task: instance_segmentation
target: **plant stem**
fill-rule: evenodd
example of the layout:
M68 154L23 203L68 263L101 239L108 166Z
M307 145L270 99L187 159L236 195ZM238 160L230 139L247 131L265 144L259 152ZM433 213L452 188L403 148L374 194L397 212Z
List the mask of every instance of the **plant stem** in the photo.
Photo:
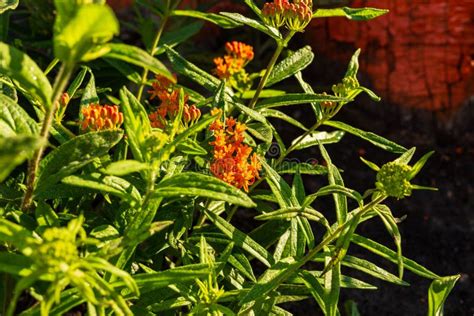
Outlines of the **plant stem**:
M300 144L303 139L312 133L319 127L324 123L325 119L323 119L317 122L301 136L285 151L285 153L280 156L277 161L276 160L275 166L279 166L288 155L293 151L294 151L298 144Z
M167 23L169 17L167 13L163 18L163 20L156 34L153 42L150 51L149 51L152 57L156 54L158 45L162 34ZM140 102L143 94L143 90L146 83L149 71L146 67L142 74L140 86L138 91L137 98Z
M298 261L298 268L302 266L309 261L321 250L331 242L335 240L338 236L340 232L344 230L348 225L350 225L352 220L358 217L362 217L366 213L386 199L386 196L381 195L377 197L377 198L361 208L355 209L352 217L344 222L344 223L340 225L331 233L325 238L314 248L307 253L302 259Z
M32 158L29 162L26 189L22 202L21 207L23 211L29 210L32 204L38 167L42 156L46 147L49 134L52 125L53 119L57 109L59 99L63 90L64 90L71 75L73 69L73 65L62 64L62 65L57 75L53 88L52 98L50 106L47 108L40 133L40 136L43 142L40 146L34 153Z
M284 47L284 42L278 42L278 45L271 59L268 64L265 72L264 75L260 81L259 84L251 101L249 104L249 108L253 109L254 108L257 101L261 92L265 86L270 75L275 65L277 60L281 53Z

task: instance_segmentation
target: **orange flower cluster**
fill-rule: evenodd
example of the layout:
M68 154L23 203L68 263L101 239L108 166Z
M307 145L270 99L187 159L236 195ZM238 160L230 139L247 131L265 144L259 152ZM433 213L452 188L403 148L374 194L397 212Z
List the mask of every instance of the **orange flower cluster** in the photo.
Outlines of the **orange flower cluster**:
M82 130L84 131L89 130L94 131L110 129L118 129L123 122L123 114L121 113L116 105L106 105L102 106L98 104L90 104L89 106L82 108L82 112L83 118L80 124Z
M156 98L160 100L160 104L155 112L150 113L149 116L151 126L155 128L165 128L169 119L173 119L178 114L179 108L179 90L175 89L172 81L165 77L157 75L152 85L152 89L147 92L151 93L150 100ZM187 104L188 98L186 94L184 98L183 121L185 125L192 124L200 118L201 114L200 110L194 105L190 106Z
M221 79L227 79L236 74L242 71L246 64L251 61L254 57L253 47L249 45L235 41L229 42L225 45L227 54L223 58L219 57L213 60L216 66L214 73Z
M268 23L278 28L285 24L291 30L298 31L302 31L307 24L312 20L312 0L295 0L291 4L289 0L274 0L273 2L265 3L262 10L262 14Z
M219 114L217 119L211 125L209 129L212 131L215 139L210 143L213 147L213 159L211 163L210 170L213 175L229 184L241 189L242 188L248 193L249 186L254 183L256 178L259 178L259 173L262 167L255 152L252 155L252 148L245 144L243 144L246 125L237 121L231 117L225 118L225 122L222 121L222 111L214 108L211 112L212 116Z

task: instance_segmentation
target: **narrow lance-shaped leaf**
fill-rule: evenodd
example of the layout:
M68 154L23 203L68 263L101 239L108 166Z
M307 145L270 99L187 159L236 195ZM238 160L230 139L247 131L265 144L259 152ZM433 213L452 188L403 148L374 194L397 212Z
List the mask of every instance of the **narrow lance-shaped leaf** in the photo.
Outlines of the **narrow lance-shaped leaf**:
M305 46L297 51L292 53L286 58L280 62L276 64L265 86L269 87L295 74L309 66L314 59L314 55L312 51L310 46Z
M288 93L288 94L280 96L268 98L264 99L257 104L256 109L270 108L284 106L317 102L318 103L326 101L337 102L347 102L351 100L343 98L329 95L321 94L299 93Z
M171 15L178 16L183 16L201 19L218 25L223 28L235 28L243 25L242 23L233 19L218 14L189 10L175 10L171 12Z
M407 149L404 147L384 138L373 133L364 131L351 126L345 123L338 121L326 121L322 124L334 127L338 129L354 135L368 141L374 145L385 150L395 153L404 153Z
M122 60L126 62L149 70L158 75L166 77L174 82L176 80L173 76L163 63L149 54L143 50L135 46L119 43L110 43L103 46L107 48L107 53L103 56L107 58Z
M292 141L292 145L294 145L293 150L300 150L311 147L316 146L320 144L328 144L335 143L339 142L342 138L346 132L341 131L327 132L324 131L320 132L314 132L309 134L305 136L301 136Z
M262 246L246 234L242 232L236 228L234 226L218 215L209 210L205 210L205 212L208 217L221 232L234 242L237 247L241 248L247 252L252 255L264 264L269 267L274 263L274 261L270 253Z
M282 38L282 36L280 32L275 28L271 26L266 25L260 21L255 20L250 18L248 18L238 13L224 12L220 12L220 14L238 23L244 24L258 30L272 37L277 40L283 39Z
M195 196L200 196L224 201L245 207L254 207L255 203L244 193L240 190L214 177L194 172L187 172L175 175L159 183L156 187L153 195L164 197Z
M394 251L372 240L356 234L353 234L351 239L352 243L356 244L392 262L397 263L398 261L398 254ZM436 279L440 277L438 275L417 263L416 262L405 257L403 257L403 263L405 268L420 276L430 279Z
M373 19L385 14L389 12L389 10L374 8L366 7L368 8L356 8L342 7L344 8L326 9L317 9L313 15L313 18L338 17L345 17L348 19L358 21L363 21Z

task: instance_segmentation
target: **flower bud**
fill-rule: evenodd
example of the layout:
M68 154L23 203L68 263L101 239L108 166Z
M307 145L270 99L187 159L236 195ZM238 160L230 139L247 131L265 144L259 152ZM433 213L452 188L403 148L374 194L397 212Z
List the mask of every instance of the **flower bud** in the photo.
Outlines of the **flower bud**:
M388 196L397 198L398 199L411 195L412 190L411 185L409 181L410 173L413 168L405 164L400 163L396 161L394 161L386 164L381 167L377 174L376 179L377 179L376 186L378 189Z

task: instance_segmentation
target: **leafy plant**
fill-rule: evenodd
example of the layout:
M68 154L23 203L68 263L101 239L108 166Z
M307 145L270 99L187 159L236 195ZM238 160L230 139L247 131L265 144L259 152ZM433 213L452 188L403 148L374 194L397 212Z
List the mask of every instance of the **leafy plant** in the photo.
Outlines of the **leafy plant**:
M370 20L388 12L376 8L317 9L310 0L268 2L261 8L251 0L244 1L253 13L252 18L231 12L209 13L180 9L178 1L136 1L137 30L142 32L145 50L119 41L119 21L104 1L56 0L52 43L44 50L49 63L44 67L15 41L0 42L1 93L0 98L0 273L4 284L1 295L4 315L58 315L74 309L94 314L145 315L184 313L196 315L291 314L278 305L313 297L325 315L341 315L340 292L342 288L375 289L373 285L345 274L347 267L396 285L408 285L403 279L405 269L433 281L429 291L429 315L442 315L444 301L460 276L442 277L403 256L398 221L384 202L390 198L403 199L420 189L430 189L412 183L432 152L410 165L416 148L409 149L377 135L333 119L362 92L379 101L377 94L360 84L357 78L359 50L354 53L344 77L327 92L316 94L301 72L313 62L314 54L308 46L291 52L287 46L297 32L302 32L312 19L340 16L355 20ZM226 55L214 59L215 68L208 72L188 60L175 49L201 28L203 23L186 24L181 21L191 18L208 21L224 28L252 28L274 41L276 48L266 68L251 74L246 67L255 57L252 46L234 40L226 44ZM376 174L374 186L361 193L345 186L342 174L325 147L339 142L347 132L399 157L380 166L361 158ZM359 223L379 218L395 241L396 251L356 233ZM365 259L348 254L350 246L358 245L399 267L396 275ZM316 146L325 160L324 166L287 160L291 153ZM309 128L280 110L283 106L307 107L315 116L315 124ZM303 133L287 145L269 119L285 120ZM122 87L96 86L96 77L104 75L108 68L123 81ZM302 176L326 178L327 184L315 192L306 192ZM143 10L158 16L153 39L145 32ZM255 214L252 231L240 229L235 213ZM293 93L272 89L276 85L285 88L285 80L294 77L301 86L301 92ZM4 22L17 6L19 1L4 1L0 8ZM332 196L334 207L317 211L314 202L324 196ZM357 315L357 305L350 300L344 307L350 315ZM332 131L320 130L322 126L331 127ZM279 56L287 49L286 58Z

